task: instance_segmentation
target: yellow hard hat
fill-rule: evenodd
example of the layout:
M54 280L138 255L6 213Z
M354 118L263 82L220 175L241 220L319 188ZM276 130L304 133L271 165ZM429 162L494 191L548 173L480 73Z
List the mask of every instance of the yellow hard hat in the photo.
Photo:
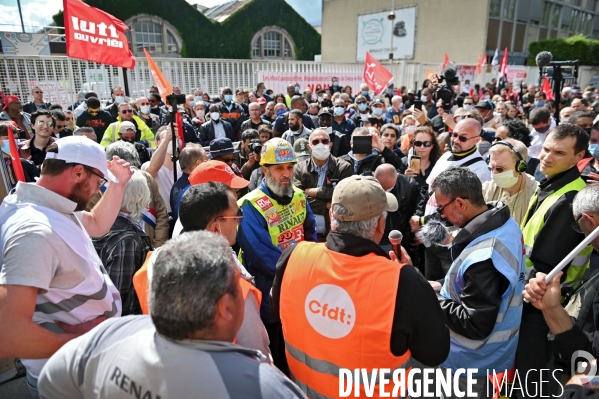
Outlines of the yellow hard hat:
M273 138L264 143L260 155L260 165L267 165L289 163L298 163L293 148L289 142L281 138Z

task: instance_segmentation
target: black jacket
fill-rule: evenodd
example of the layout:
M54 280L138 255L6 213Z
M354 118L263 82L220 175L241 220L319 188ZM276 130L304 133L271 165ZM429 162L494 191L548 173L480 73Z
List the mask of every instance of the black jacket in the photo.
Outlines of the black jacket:
M361 161L356 161L349 153L340 157L340 158L348 162L352 165L353 174L358 175L372 175L378 166L384 163L388 163L392 165L397 169L401 169L401 158L396 154L385 146L382 152L380 152L376 149L366 158Z
M322 187L319 187L315 198L307 196L306 197L314 215L321 215L325 217L326 229L327 234L330 230L330 225L329 210L326 205L332 201L333 192L335 187L338 182L353 175L351 165L341 159L330 156L328 163L325 181ZM294 168L293 185L304 191L309 188L317 188L318 178L318 172L314 169L314 165L311 157L296 164Z
M104 108L104 110L110 114L113 120L113 122L116 122L117 121L118 113L118 106L116 103L112 103L112 104Z
M233 102L231 104L230 102L231 110L229 110L224 102L218 104L219 111L221 114L221 119L231 124L234 132L238 133L240 130L242 122L245 120L245 114L243 108L239 105Z
M199 130L200 142L201 146L209 146L211 141L215 139L215 132L214 121L208 121L201 125ZM230 139L233 142L235 142L237 137L233 129L232 125L228 122L224 120L221 120L217 123L222 123L223 125L226 137Z
M346 138L344 134L337 131L333 130L329 135L330 139L333 144L333 146L331 150L331 154L336 157L340 157L345 155L349 153L350 147Z
M408 265L401 268L399 285L395 298L395 306L390 341L390 348L393 355L401 357L409 348L414 359L428 366L435 366L441 364L447 357L450 348L449 337L449 332L441 313L433 291L430 285L420 273L412 266ZM335 252L356 257L361 257L371 253L388 258L388 254L372 241L347 233L333 231L327 236L326 247ZM279 306L281 285L285 270L292 252L296 248L296 243L285 249L277 263L275 277L270 296L270 307L274 318L279 320ZM376 274L376 269L371 271ZM365 267L369 265L360 265Z
M508 289L509 285L507 278L496 269L491 259L472 264L463 275L465 284L459 302L449 299L437 293L441 308L445 316L447 326L453 331L469 339L480 340L490 335L494 327L500 307L503 293ZM473 240L502 226L511 218L509 207L502 203L488 203L489 209L468 222L457 235L452 243L451 250L452 259L456 259Z
M22 111L31 114L35 113L37 111L37 107L33 101L32 101L23 105ZM47 102L43 102L41 107L42 109L49 110L51 103Z

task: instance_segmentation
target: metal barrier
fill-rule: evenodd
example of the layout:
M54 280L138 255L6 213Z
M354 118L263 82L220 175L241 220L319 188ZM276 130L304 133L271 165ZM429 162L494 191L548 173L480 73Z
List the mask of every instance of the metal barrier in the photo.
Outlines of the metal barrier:
M76 101L76 93L80 91L94 91L104 100L110 98L110 88L124 85L123 70L119 68L71 58L64 56L36 57L0 56L0 87L4 92L18 95L23 102L31 101L31 88L36 85L43 89L45 100L65 106ZM345 73L363 74L363 63L341 63L298 61L267 61L212 59L188 59L156 58L155 60L173 86L179 86L183 93L191 93L198 87L210 94L216 94L221 87L228 86L234 88L241 87L254 89L258 81L258 72L268 71L273 72ZM420 85L430 72L441 73L441 64L410 63L402 61L384 65L393 73L395 87L405 86L412 89L416 84ZM147 94L149 88L153 83L146 58L137 58L135 70L127 71L131 98ZM527 84L536 83L537 67L529 67L526 80ZM476 77L474 81L481 83L488 82L497 74L484 72ZM58 33L56 40L61 40ZM353 88L357 93L358 87Z

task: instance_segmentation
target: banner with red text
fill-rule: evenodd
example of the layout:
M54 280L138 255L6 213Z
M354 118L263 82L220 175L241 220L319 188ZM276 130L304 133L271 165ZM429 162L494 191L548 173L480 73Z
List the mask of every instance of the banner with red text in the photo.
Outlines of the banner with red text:
M296 72L260 71L258 73L258 82L264 82L267 89L271 89L275 93L287 94L287 86L296 82L300 84L301 90L310 89L314 96L319 89L327 89L332 83L332 78L337 76L340 87L349 86L356 92L359 90L359 86L363 81L361 73L332 73Z
M135 59L129 48L129 43L124 32L130 28L120 20L101 10L90 6L79 0L63 0L67 55L71 57L114 66L132 69L135 65Z

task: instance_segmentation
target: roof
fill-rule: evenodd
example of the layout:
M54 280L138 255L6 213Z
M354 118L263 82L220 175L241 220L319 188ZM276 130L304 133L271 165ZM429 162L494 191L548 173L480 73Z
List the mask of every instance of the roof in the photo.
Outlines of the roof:
M215 21L221 22L228 18L232 14L240 8L251 0L233 0L220 5L215 6L202 12L208 18Z

